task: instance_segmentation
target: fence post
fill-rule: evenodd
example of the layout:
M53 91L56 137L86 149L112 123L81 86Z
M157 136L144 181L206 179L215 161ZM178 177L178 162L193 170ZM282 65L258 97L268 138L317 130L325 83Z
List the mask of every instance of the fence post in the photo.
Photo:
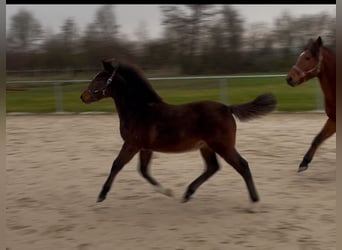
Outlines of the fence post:
M62 84L58 83L54 83L54 87L55 101L55 112L63 112L63 89Z
M220 79L220 101L225 104L228 105L228 98L227 94L228 90L228 83L227 81L229 80L221 78L223 79Z

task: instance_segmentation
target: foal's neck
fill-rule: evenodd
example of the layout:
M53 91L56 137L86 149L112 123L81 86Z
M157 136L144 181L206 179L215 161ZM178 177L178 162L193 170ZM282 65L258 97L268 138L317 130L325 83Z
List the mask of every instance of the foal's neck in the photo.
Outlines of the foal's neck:
M131 122L136 122L136 120L140 120L140 118L146 116L146 113L151 103L155 103L163 101L139 102L135 102L123 96L112 96L112 98L115 104L117 111L119 117L121 121L124 121L126 125L127 124Z

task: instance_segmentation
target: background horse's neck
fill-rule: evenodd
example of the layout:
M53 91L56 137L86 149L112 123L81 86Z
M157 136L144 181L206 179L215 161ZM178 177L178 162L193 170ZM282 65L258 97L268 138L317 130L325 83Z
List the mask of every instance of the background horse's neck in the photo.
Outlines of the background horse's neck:
M328 49L324 47L323 48L323 59L321 71L318 77L320 81L321 85L328 87L328 86L333 89L336 93L336 57L334 53Z
M327 84L336 86L336 57L334 53L330 50L324 47L323 48L323 55L322 70L320 76L319 74L319 79L322 81L328 80L328 82Z
M336 57L334 53L330 50L326 48L323 47L323 60L322 64L321 71L318 77L320 82L321 88L324 94L325 104L325 109L327 113L328 117L335 118L336 114Z

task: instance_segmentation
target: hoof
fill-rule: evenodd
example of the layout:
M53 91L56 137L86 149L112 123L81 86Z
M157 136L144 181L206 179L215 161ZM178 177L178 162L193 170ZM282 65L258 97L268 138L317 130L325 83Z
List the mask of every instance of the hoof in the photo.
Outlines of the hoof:
M189 196L190 197L185 196L181 199L181 203L185 203L189 201L190 201L191 197Z
M195 191L196 190L193 190L190 186L185 193L181 201L181 203L183 203L188 202L191 198Z
M254 197L251 199L252 203L258 203L260 199L259 198L257 195L256 197Z
M249 213L259 213L260 211L260 203L258 202L253 202L252 204L251 202L249 206L246 210L246 212Z
M102 202L107 198L104 196L100 195L97 200L98 203Z
M106 198L100 198L100 197L97 199L97 203L103 202L105 199Z
M305 171L308 167L308 166L311 161L311 159L309 159L306 157L305 156L300 164L298 171L299 172Z
M155 186L155 191L165 195L169 197L174 197L173 191L171 189L162 187L163 186L157 186L156 188Z
M189 201L191 199L183 198L181 199L181 203L185 203Z
M306 170L308 167L308 165L300 165L298 171L298 172L302 172Z

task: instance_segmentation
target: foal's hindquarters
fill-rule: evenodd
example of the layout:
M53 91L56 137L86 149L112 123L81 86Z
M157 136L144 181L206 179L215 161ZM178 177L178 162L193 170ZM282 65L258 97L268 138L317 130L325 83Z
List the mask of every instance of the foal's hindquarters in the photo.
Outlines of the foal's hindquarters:
M198 187L202 184L218 171L220 167L217 158L216 153L220 156L242 176L247 186L251 201L256 202L260 199L255 187L253 179L248 163L238 152L235 147L236 137L236 123L231 113L227 114L222 117L210 117L210 126L207 127L207 131L203 131L203 145L200 149L200 153L204 160L206 168L204 172L189 185L183 197L183 202L188 201L194 193Z
M230 106L226 108L213 103L207 107L217 106L216 112L205 112L207 117L203 120L208 123L207 126L201 126L205 129L202 132L203 137L206 146L201 148L201 152L206 164L206 168L205 172L190 184L184 196L184 201L188 201L197 188L220 168L216 157L216 153L219 155L239 173L243 177L248 189L250 198L252 202L257 202L259 198L248 163L238 152L235 147L236 137L236 123L233 114L242 121L253 119L259 116L269 113L275 109L276 105L276 98L271 94L264 94L259 96L252 101L244 104Z

